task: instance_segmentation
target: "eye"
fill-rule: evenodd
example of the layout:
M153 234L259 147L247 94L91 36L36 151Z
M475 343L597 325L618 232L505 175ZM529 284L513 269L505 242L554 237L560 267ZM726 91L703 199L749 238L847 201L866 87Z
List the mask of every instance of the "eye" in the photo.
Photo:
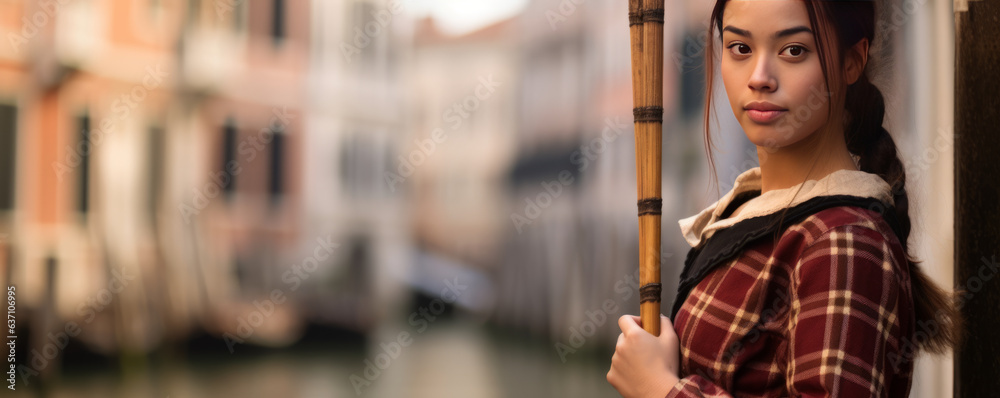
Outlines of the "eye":
M727 47L733 55L739 56L750 55L751 51L750 47L743 43L737 42L731 44Z
M805 47L797 45L792 45L785 48L780 54L796 58L799 58L805 55L809 51Z

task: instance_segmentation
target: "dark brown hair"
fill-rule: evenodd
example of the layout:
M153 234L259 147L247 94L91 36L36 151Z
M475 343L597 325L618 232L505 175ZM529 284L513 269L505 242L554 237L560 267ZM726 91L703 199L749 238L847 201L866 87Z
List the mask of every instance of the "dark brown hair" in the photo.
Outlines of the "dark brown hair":
M909 253L907 243L911 228L905 170L897 154L897 148L890 134L882 125L885 111L883 93L869 80L867 64L858 81L845 87L845 82L839 80L840 73L830 73L842 70L847 53L856 44L866 38L871 45L875 37L875 6L872 0L845 1L827 0L803 0L816 38L817 52L831 98L826 104L832 112L839 103L848 117L844 130L848 151L859 158L859 167L861 171L879 175L892 189L894 205L879 211L894 211L899 231L898 238L903 247L910 273L911 290L914 301L916 325L932 325L926 339L915 340L918 349L934 353L943 353L957 346L962 338L963 322L957 303L957 296L934 283L923 271L916 260ZM712 156L712 143L709 125L711 119L715 47L715 34L722 31L722 20L727 0L717 0L711 16L706 49L705 145L708 156L711 175L715 175L715 165Z

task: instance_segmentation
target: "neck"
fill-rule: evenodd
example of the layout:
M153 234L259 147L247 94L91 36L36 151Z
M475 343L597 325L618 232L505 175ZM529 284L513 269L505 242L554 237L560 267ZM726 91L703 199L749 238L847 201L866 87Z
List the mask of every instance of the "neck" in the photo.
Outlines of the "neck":
M838 170L858 170L848 150L842 133L822 134L822 129L791 145L779 148L757 146L757 151L761 172L762 194L771 190L790 188L807 180L818 180ZM824 137L836 137L836 139L824 139Z

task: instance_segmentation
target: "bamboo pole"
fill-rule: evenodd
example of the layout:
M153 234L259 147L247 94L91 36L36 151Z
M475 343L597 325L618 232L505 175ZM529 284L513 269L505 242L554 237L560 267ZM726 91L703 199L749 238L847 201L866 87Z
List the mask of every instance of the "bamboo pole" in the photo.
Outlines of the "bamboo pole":
M661 292L660 275L661 195L662 133L663 98L663 42L664 0L629 0L629 14L634 112L638 218L639 222L640 312L643 329L658 337L660 330L660 310Z

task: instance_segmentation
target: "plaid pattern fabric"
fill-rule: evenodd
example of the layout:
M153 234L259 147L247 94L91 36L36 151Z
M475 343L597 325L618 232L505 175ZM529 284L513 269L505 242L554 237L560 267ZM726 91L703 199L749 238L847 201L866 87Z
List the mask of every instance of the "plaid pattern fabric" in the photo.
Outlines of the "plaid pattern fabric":
M884 397L907 397L911 386L913 362L905 353L912 352L914 325L913 302L903 249L895 234L879 213L856 207L841 206L822 210L785 229L776 242L769 237L750 242L738 256L706 275L690 292L673 321L681 349L680 380L666 397L783 397L787 396Z

